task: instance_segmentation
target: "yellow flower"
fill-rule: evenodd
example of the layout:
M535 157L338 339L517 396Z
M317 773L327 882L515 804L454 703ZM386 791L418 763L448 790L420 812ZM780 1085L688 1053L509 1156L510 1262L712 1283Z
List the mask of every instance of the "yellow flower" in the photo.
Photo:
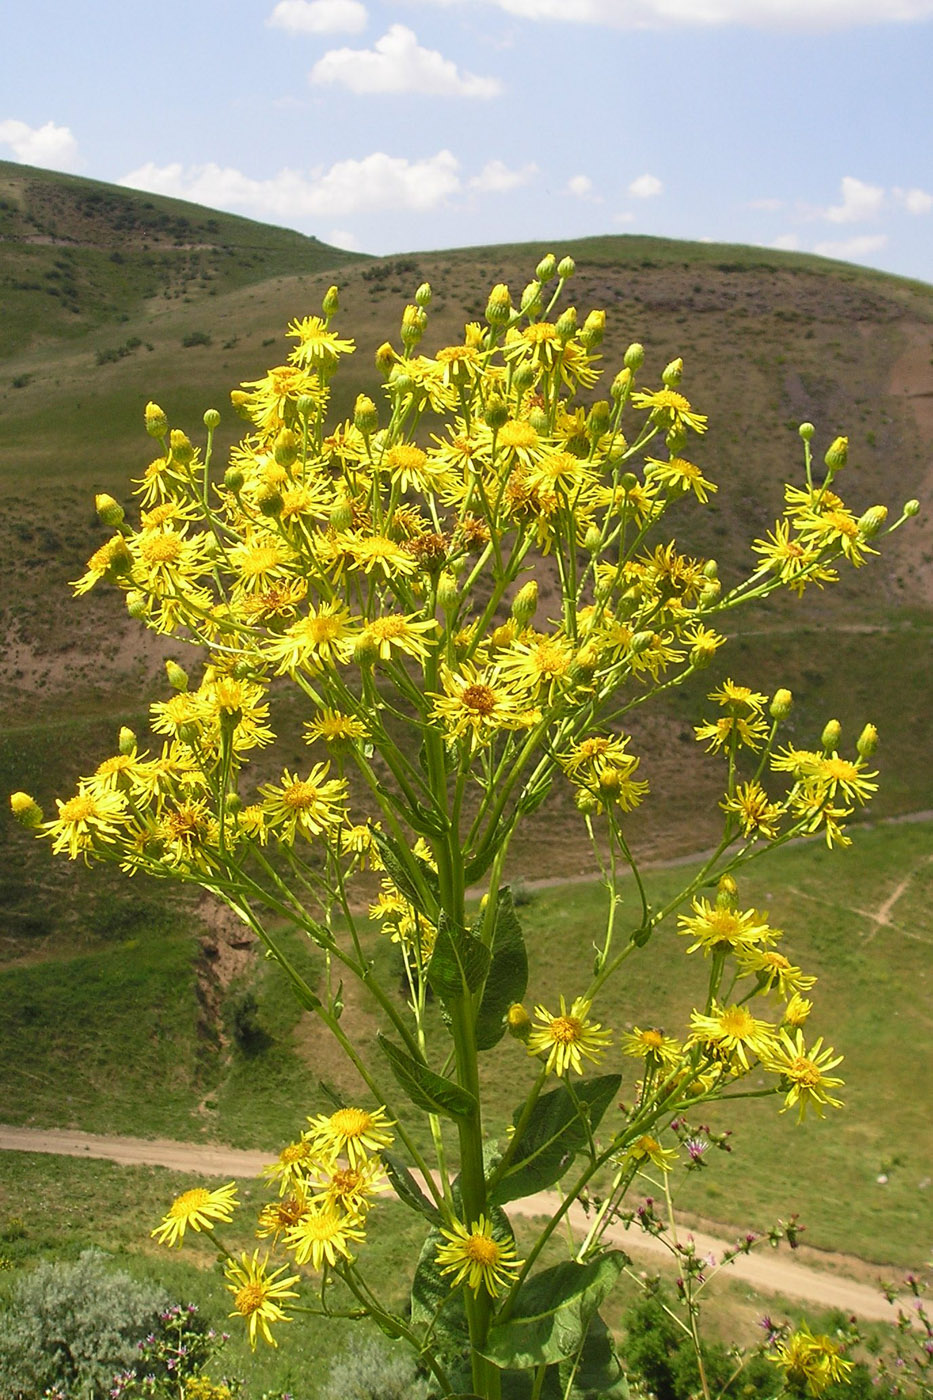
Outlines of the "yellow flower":
M669 1065L676 1063L681 1054L682 1046L677 1040L664 1034L659 1028L653 1027L641 1029L636 1026L631 1032L623 1034L620 1038L620 1047L623 1054Z
M350 1216L362 1218L373 1204L374 1194L391 1190L388 1178L376 1159L369 1159L355 1166L333 1166L327 1171L320 1169L312 1177L310 1184L314 1204L326 1204L341 1211Z
M454 1274L451 1284L454 1288L464 1280L475 1296L482 1286L491 1297L497 1297L501 1287L507 1286L518 1276L523 1262L517 1258L514 1242L495 1238L492 1225L482 1213L479 1218L468 1227L458 1220L453 1220L451 1229L441 1229L440 1233L449 1242L439 1246L435 1257L442 1275Z
M256 1232L257 1238L267 1238L271 1235L274 1243L282 1232L295 1227L308 1211L308 1199L303 1189L298 1188L290 1195L278 1201L265 1204L260 1211Z
M836 1056L832 1048L823 1049L823 1038L819 1037L808 1051L805 1046L803 1031L798 1028L793 1039L786 1029L780 1029L779 1040L761 1057L765 1068L779 1075L789 1087L781 1113L796 1105L799 1109L798 1121L803 1121L807 1108L812 1107L818 1116L823 1117L823 1106L842 1107L841 1101L833 1097L829 1091L842 1085L845 1081L828 1073L843 1061L843 1055Z
M328 1201L315 1205L311 1205L298 1224L286 1233L285 1247L294 1251L297 1264L310 1263L313 1269L320 1270L326 1265L334 1266L340 1257L350 1260L350 1243L363 1241L366 1235L359 1223L359 1218L346 1215Z
M799 1389L802 1385L810 1396L819 1397L830 1384L845 1383L853 1364L842 1356L840 1347L826 1335L811 1333L806 1325L802 1326L777 1343L775 1351L768 1354L768 1359L774 1361L783 1371L788 1381Z
M359 633L359 619L353 616L342 603L323 603L318 609L311 605L306 616L291 624L280 637L273 638L266 646L265 655L275 663L277 675L302 668L313 673L349 660Z
M264 434L274 435L282 425L294 422L297 416L297 400L306 394L312 398L319 410L326 406L328 394L320 376L297 365L275 366L262 379L242 383L242 389L250 391L244 403L250 419Z
M664 1172L669 1172L678 1161L678 1154L675 1148L663 1148L656 1138L649 1134L641 1136L627 1148L624 1158L641 1168L648 1160Z
M724 812L735 815L739 818L744 838L760 835L769 840L775 839L778 834L778 822L783 814L781 805L770 801L765 791L756 780L737 786L734 796L718 804Z
M344 821L347 786L344 779L326 780L330 764L316 764L305 780L284 770L280 786L267 784L260 787L268 826L284 841L291 844L299 832L309 840Z
M351 1168L365 1163L369 1155L392 1145L395 1136L388 1130L395 1124L387 1119L384 1107L370 1111L354 1107L343 1107L328 1117L321 1115L308 1119L314 1144L335 1158L345 1153Z
M547 1053L546 1070L561 1076L569 1070L583 1074L582 1055L593 1061L597 1061L611 1041L611 1033L602 1030L600 1024L587 1020L591 1004L586 998L576 998L568 1011L562 994L559 1015L551 1015L544 1006L535 1006L535 1015L538 1020L527 1041L528 1052L533 1055Z
M716 951L731 951L773 941L779 936L776 930L770 928L765 917L753 908L743 912L711 904L702 897L692 901L693 915L678 915L678 933L696 939L688 949L688 954L701 948L705 957Z
M736 950L737 962L743 972L757 976L761 985L761 990L768 992L774 990L783 998L809 990L814 986L817 980L815 976L803 974L800 968L792 965L786 957L774 949L743 947Z
M336 334L327 329L327 322L317 316L307 316L290 322L286 334L297 339L298 343L288 356L291 362L306 369L318 369L327 376L336 367L340 355L354 353L355 345L352 340L340 340Z
M201 1187L186 1191L175 1199L163 1221L151 1234L158 1242L170 1246L181 1245L186 1228L190 1226L194 1231L213 1230L213 1222L230 1223L232 1212L239 1204L236 1198L236 1184L232 1182L211 1192Z
M645 480L649 483L656 483L672 495L682 495L692 490L701 503L707 503L710 492L715 493L718 489L717 485L705 479L700 469L692 463L681 457L676 456L665 462L657 459L646 458Z
M744 1069L749 1069L749 1053L764 1061L775 1047L775 1027L771 1024L753 1017L743 1006L735 1005L723 1008L713 1002L712 1014L706 1015L694 1010L691 1014L691 1032L686 1046L698 1046L711 1056L731 1060L735 1057Z
M278 1178L280 1195L284 1196L288 1190L301 1190L304 1186L307 1175L317 1160L315 1147L309 1133L304 1133L297 1141L287 1144L280 1153L275 1163L267 1164L262 1171L262 1175L274 1181Z
M415 559L398 544L386 536L346 532L337 536L336 544L350 563L358 570L367 574L378 572L387 580L399 575L413 574L417 567Z
M669 388L664 388L654 392L636 392L631 394L630 401L633 407L650 409L655 423L664 430L689 428L699 433L706 432L707 416L694 413L689 402L684 396Z
M57 818L43 824L43 831L52 838L54 853L66 851L70 859L76 859L79 854L86 854L98 843L107 843L120 835L121 829L128 820L125 796L120 792L97 789L93 790L86 784L80 784L78 793L68 801L55 800L60 811Z
M878 776L877 771L866 773L864 761L860 759L854 762L839 757L837 752L828 757L820 756L812 767L813 780L822 787L829 798L834 798L841 794L847 800L855 800L864 804L878 788L878 784L869 780Z
M271 1346L278 1345L270 1332L270 1324L291 1321L281 1307L283 1301L300 1296L290 1286L299 1280L298 1274L282 1279L286 1266L282 1266L270 1273L267 1268L268 1255L260 1263L257 1249L251 1258L243 1251L239 1262L229 1258L225 1265L226 1286L234 1296L234 1310L229 1316L242 1316L246 1323L251 1347L255 1350L258 1331Z
M351 743L366 737L368 733L367 725L357 716L346 714L328 707L322 707L313 720L304 723L305 741L309 744L321 739L328 743L338 744Z
M535 715L530 711L526 700L500 676L498 668L479 668L466 661L458 673L442 667L441 678L444 694L431 693L434 717L441 719L448 734L455 738L468 737L471 747L476 748L489 743L499 731L520 729L535 721Z
M426 660L429 650L425 640L426 635L435 631L438 622L433 618L417 620L415 615L388 614L374 619L363 629L362 640L373 645L380 659L388 662L397 651L406 654L420 661Z

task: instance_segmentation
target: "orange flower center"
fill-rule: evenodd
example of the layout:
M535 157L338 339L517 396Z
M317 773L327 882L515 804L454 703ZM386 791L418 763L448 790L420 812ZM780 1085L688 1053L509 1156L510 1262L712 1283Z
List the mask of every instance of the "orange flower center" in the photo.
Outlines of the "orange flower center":
M235 1293L234 1302L236 1310L243 1316L248 1316L260 1309L264 1301L265 1295L263 1288L259 1283L250 1282Z
M467 708L482 716L487 716L492 713L496 705L496 697L494 691L489 687L483 684L474 684L465 688L461 696L462 704Z
M331 1128L349 1138L361 1136L373 1127L373 1121L371 1116L368 1112L355 1108L344 1108L334 1113L330 1119Z
M570 1016L559 1016L552 1019L549 1029L549 1033L555 1042L564 1045L576 1044L580 1039L582 1032L582 1023L578 1018Z
M485 1267L493 1266L498 1262L500 1255L500 1248L496 1241L480 1233L472 1233L464 1243L464 1254L472 1262Z

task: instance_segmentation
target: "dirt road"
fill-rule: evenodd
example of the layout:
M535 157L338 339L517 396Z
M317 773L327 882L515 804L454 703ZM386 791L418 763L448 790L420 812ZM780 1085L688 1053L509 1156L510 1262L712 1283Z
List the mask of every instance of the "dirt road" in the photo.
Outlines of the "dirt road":
M883 1271L849 1256L822 1256L823 1268L812 1266L818 1252L806 1249L791 1257L784 1245L778 1252L761 1245L754 1254L738 1257L725 1275L747 1283L753 1289L825 1308L837 1308L866 1320L894 1321L895 1311L878 1290ZM104 1136L66 1130L0 1126L0 1149L104 1159L127 1165L153 1165L202 1176L256 1178L275 1154L165 1140ZM609 1238L646 1266L661 1257L669 1257L665 1246L654 1238L618 1227L609 1232ZM719 1259L728 1241L680 1226L678 1234L682 1243L692 1239L699 1254ZM549 1192L509 1205L510 1212L530 1216L550 1214L558 1207L558 1197ZM581 1208L575 1206L570 1213L571 1224L582 1233L587 1225ZM845 1276L854 1272L865 1282ZM827 1262L841 1272L829 1272Z

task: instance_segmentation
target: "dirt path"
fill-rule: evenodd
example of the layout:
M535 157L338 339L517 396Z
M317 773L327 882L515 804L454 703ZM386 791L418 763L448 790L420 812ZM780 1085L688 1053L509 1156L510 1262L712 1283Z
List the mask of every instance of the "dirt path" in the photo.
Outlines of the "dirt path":
M836 1308L867 1320L893 1322L894 1310L878 1290L883 1271L854 1257L824 1254L802 1248L792 1259L787 1253L759 1247L758 1253L739 1256L724 1275L745 1282L753 1289L825 1308ZM153 1165L202 1176L255 1178L273 1154L155 1139L105 1136L67 1130L0 1126L0 1149L110 1160L123 1165ZM608 1238L628 1251L638 1263L648 1265L661 1257L670 1258L661 1241L617 1226L608 1232ZM700 1231L679 1226L680 1243L692 1240L699 1255L719 1259L728 1242ZM530 1216L553 1214L560 1201L554 1193L543 1192L510 1205L510 1212ZM569 1213L572 1228L582 1234L588 1226L581 1207L573 1207ZM817 1258L824 1267L812 1266ZM855 1273L860 1279L844 1276Z

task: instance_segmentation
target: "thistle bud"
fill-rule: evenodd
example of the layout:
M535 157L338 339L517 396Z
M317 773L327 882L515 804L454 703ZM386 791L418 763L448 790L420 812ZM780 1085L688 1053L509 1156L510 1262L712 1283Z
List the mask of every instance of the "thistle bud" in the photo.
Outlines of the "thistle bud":
M536 373L533 365L528 362L522 362L516 368L512 377L512 384L516 390L522 393L531 387L535 381Z
M414 300L417 305L422 308L426 308L429 304L432 298L432 289L429 283L426 282L421 284L416 291Z
M456 580L451 573L445 570L438 578L437 591L437 602L445 613L455 612L461 600L460 590Z
M633 473L629 471L624 473L619 480L619 484L622 490L627 493L632 491L638 484L638 477Z
M378 428L378 412L375 404L367 395L361 394L357 397L354 409L354 426L365 436L370 434Z
M607 431L610 415L610 404L604 400L598 400L592 405L586 421L586 432L588 437L594 441Z
M555 324L555 328L558 338L565 343L577 332L577 316L576 307L570 306L562 313Z
M576 808L585 816L596 814L599 810L599 801L596 795L586 788L579 788L576 793L574 800Z
M189 680L187 672L177 663L170 659L165 662L166 674L171 687L178 692L184 692L188 690Z
M615 376L610 389L611 397L617 402L624 397L631 385L632 381L632 371L628 368L624 368Z
M235 413L241 420L252 423L252 416L249 408L250 396L247 392L241 390L232 390L229 397Z
M710 558L705 561L702 571L703 575L706 579L711 580L718 578L718 563L716 559Z
M871 757L877 749L879 740L878 730L873 724L869 723L864 726L856 745L859 756L864 759Z
M662 381L668 388L675 388L681 383L684 367L682 357L677 357L666 366L662 373Z
M716 906L721 909L733 910L737 907L738 887L734 878L729 874L723 874L717 883Z
M378 371L383 377L387 376L397 357L392 345L388 342L383 342L378 348L375 353L375 364Z
M144 415L146 432L152 437L162 439L165 435L168 428L167 416L160 406L151 401L145 407Z
M332 528L338 532L346 531L351 528L353 521L353 514L350 502L346 496L342 494L335 502L330 512L329 521Z
M403 313L400 333L403 345L408 350L414 347L421 339L427 324L427 315L419 305L409 304L405 309Z
M114 529L120 526L123 522L125 515L124 509L112 496L103 493L95 496L95 508L102 524L109 528Z
M824 751L828 753L835 752L838 748L842 732L842 727L838 720L833 719L828 722L824 728L821 738L821 744Z
M848 437L838 436L833 440L824 457L824 462L828 469L833 472L840 470L846 466L848 451Z
M227 814L231 816L237 816L243 807L243 801L239 794L235 792L229 792L225 794L224 803L224 807Z
M687 442L687 434L683 426L677 425L670 428L665 436L665 444L672 456L679 456L683 451Z
M691 650L689 659L692 667L697 670L705 669L711 662L716 654L717 648L715 640L711 638L700 638Z
M700 592L698 599L699 604L702 609L711 606L719 598L721 591L721 581L717 578L713 578L708 580Z
M173 429L170 434L170 444L171 454L174 460L183 466L190 464L194 456L194 449L187 435L181 429Z
M535 274L538 280L542 283L546 283L553 279L557 271L557 261L554 255L549 253L539 262L535 270Z
M581 344L589 351L594 349L600 345L604 337L606 318L605 310L593 310L587 315L580 333Z
M544 434L548 432L549 426L548 416L546 412L543 408L537 406L529 413L528 420L529 424L534 428L537 433Z
M511 314L511 299L508 287L504 284L496 284L490 293L485 314L485 319L490 326L497 326L504 325L509 321Z
M21 790L10 794L10 806L12 814L16 821L27 829L37 829L43 821L43 812L33 797Z
M542 285L539 281L535 280L526 285L521 295L520 308L522 313L532 318L538 318L542 313L543 308L542 291Z
M301 394L296 401L296 410L299 417L304 420L311 418L315 414L316 408L315 398L308 394Z
M290 429L283 427L276 436L273 452L275 462L281 467L288 469L297 461L299 449L299 439Z
M212 408L205 411L203 418L204 426L210 431L214 431L219 427L221 420L220 412L216 408Z
M507 1008L506 1021L509 1035L525 1043L531 1034L532 1026L531 1018L521 1003L514 1003Z
M569 279L574 275L576 268L575 261L571 256L566 256L560 260L557 266L557 273L559 278L565 281Z
M600 549L602 544L602 532L599 526L594 523L589 526L586 532L584 540L584 547L588 553L593 554L597 553Z
M506 403L500 396L493 396L488 400L484 416L484 421L487 426L494 431L498 431L509 420L509 411Z
M639 631L633 636L630 645L630 649L633 654L637 655L647 650L654 644L656 635L653 631Z
M526 626L535 614L538 603L538 585L536 580L530 579L517 592L512 604L511 615L520 626Z
M128 615L135 620L140 620L145 618L147 610L145 596L140 590L129 590L126 595L126 604Z
M637 342L633 342L628 346L623 358L623 364L626 369L635 372L642 367L645 357L645 351L643 345Z
M261 514L265 517L271 519L276 518L281 514L284 504L283 498L277 486L269 482L265 482L258 487L255 493L255 502Z
M357 639L353 653L353 660L356 665L366 669L371 668L378 658L378 644L374 638L368 636L364 633Z
M915 499L911 499L903 506L903 513L904 517L909 518L915 517L919 513L920 507L919 501Z
M118 751L121 755L126 756L130 755L135 751L137 744L137 737L133 730L126 726L122 726L119 731L118 738Z
M793 705L793 699L792 692L785 688L779 688L773 695L769 708L769 712L772 718L778 721L784 721L789 715Z
M322 301L322 310L324 315L328 320L334 316L339 309L339 294L337 286L333 285L327 289Z
M859 534L866 539L874 538L885 523L888 513L887 507L880 505L875 505L863 513L858 522Z
M414 382L411 376L404 371L396 364L390 371L388 377L388 384L391 390L399 397L404 397L412 392Z
M231 466L225 471L224 478L224 487L233 494L236 495L242 490L244 483L244 475L241 469Z
M807 442L811 441L816 431L813 423L809 422L805 422L799 425L798 431L799 435L803 441Z

